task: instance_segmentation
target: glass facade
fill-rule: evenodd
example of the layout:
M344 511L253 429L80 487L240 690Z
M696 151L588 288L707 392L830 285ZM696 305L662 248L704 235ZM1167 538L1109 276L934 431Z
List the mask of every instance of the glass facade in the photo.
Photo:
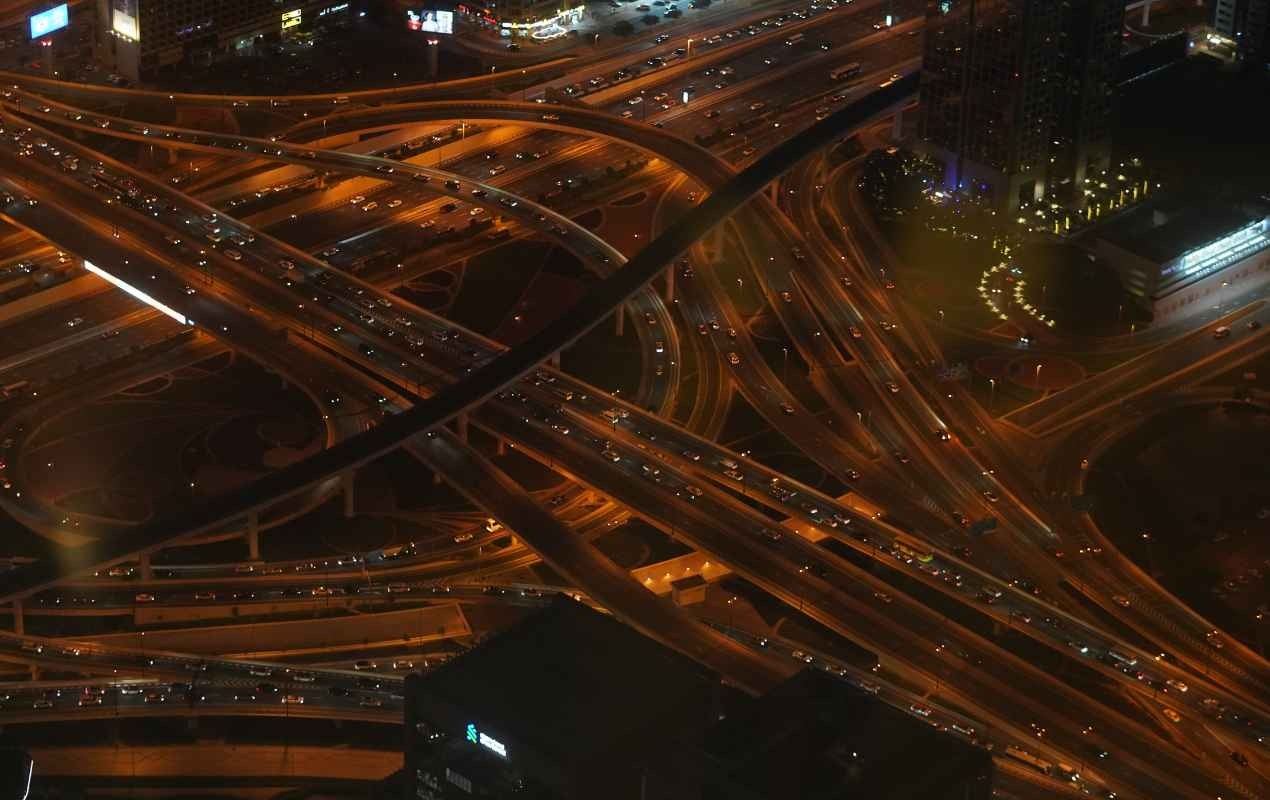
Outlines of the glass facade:
M928 152L946 162L949 187L991 192L1005 208L1036 194L1053 177L1051 164L1061 162L1064 175L1073 172L1073 161L1088 161L1087 142L1109 140L1114 98L1114 83L1120 48L1119 35L1123 7L1110 0L928 0L919 133Z

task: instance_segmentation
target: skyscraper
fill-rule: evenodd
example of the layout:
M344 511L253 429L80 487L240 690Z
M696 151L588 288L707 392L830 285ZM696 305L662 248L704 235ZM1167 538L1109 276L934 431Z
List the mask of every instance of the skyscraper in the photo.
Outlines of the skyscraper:
M1104 169L1110 165L1112 135L1116 114L1117 84L1125 6L1124 0L1068 0L1065 5L1057 56L1055 117L1051 140L1049 192L1062 194L1061 187L1066 184L1076 189L1071 194L1073 199L1088 172Z
M1213 7L1213 26L1216 31L1236 41L1241 59L1249 66L1255 68L1270 68L1270 0L1216 0Z
M1089 164L1106 163L1110 154L1110 131L1114 115L1114 82L1120 47L1119 34L1123 10L1112 0L928 0L925 53L922 75L919 148L944 163L947 187L989 196L995 205L1008 210L1044 194L1048 183L1082 177Z

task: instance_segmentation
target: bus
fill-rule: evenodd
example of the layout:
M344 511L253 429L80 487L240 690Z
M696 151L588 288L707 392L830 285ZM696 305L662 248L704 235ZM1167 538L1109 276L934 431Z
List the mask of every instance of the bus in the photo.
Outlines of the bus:
M854 62L831 70L829 74L831 79L836 81L858 76L861 72L861 64Z
M894 548L897 553L906 558L915 560L921 563L930 563L933 559L933 555L929 551L919 550L909 545L898 539L894 540Z
M796 33L785 40L784 44L787 46L793 46L801 42L804 38L804 33Z
M1124 667L1128 668L1136 666L1138 662L1137 658L1130 655L1124 654L1112 648L1107 651L1109 657Z
M1006 754L1017 760L1030 766L1042 773L1047 775L1051 774L1054 765L1027 751L1010 744L1006 749Z

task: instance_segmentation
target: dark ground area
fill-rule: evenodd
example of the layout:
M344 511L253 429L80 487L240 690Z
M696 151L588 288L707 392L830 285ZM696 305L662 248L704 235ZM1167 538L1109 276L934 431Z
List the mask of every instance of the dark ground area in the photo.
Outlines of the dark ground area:
M1270 466L1265 457L1270 450L1270 412L1261 407L1232 402L1220 405L1181 408L1161 414L1115 444L1091 469L1087 491L1094 496L1096 521L1118 547L1199 612L1255 648L1259 646L1257 629L1265 639L1265 622L1258 623L1254 615L1270 601Z

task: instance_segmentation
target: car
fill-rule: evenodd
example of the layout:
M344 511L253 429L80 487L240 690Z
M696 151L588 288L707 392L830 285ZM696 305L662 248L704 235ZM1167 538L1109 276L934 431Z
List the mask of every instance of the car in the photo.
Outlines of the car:
M235 249L226 249L224 252L226 256L235 261L240 261L242 258L242 253Z
M741 359L739 355L734 351L729 351L727 354L728 363L734 366L741 364Z
M990 503L996 503L999 501L999 497L990 489L986 489L982 491L982 496Z
M894 381L887 381L885 385L889 392L893 393L897 393L901 390L899 384Z
M194 599L197 601L214 601L217 596L215 591L199 591L194 593Z
M787 415L793 415L796 413L794 407L788 403L781 403L780 408L783 413Z
M164 693L156 691L146 692L143 698L143 702L147 704L153 704L166 703L167 699L167 695Z
M1130 606L1130 599L1122 595L1113 595L1112 599L1116 604L1126 608Z
M1258 320L1250 320L1246 326L1248 330L1258 330L1262 327L1262 323Z
M283 695L280 702L283 704L294 705L299 705L304 704L305 700L303 696L287 694L289 695Z
M393 199L386 204L390 208L397 208L401 206L404 201L400 199Z
M1228 754L1232 761L1242 767L1246 767L1249 766L1249 759L1241 753L1234 751L1232 751Z
M1181 722L1181 716L1174 709L1166 707L1162 707L1162 714L1172 722L1177 723Z
M788 290L781 290L780 295L781 299L786 303L792 303L793 299L792 293Z
M879 591L875 591L873 594L874 598L886 604L889 604L893 602L893 598L888 594L884 592Z
M761 110L766 107L766 103L763 101L753 101L749 106L749 111L756 112Z
M933 431L933 435L940 441L947 442L951 440L951 435L946 429L938 428Z
M197 289L187 284L184 285L182 290L184 294L188 295L192 295L196 294Z
M1219 326L1214 330L1212 335L1214 339L1219 340L1226 338L1230 335L1231 332L1229 327L1225 326Z
M377 664L370 660L363 659L355 662L353 666L355 671L367 671L377 669Z
M1188 685L1181 681L1173 679L1167 679L1165 683L1168 687L1180 693L1185 693L1189 691Z
M970 520L968 516L959 510L954 510L949 513L957 523L962 526L965 527L970 524Z
M1217 631L1211 631L1205 635L1206 640L1209 645L1216 649L1223 649L1224 643Z
M350 198L350 205L357 205L362 204L366 200L365 196L361 195L357 195Z
M372 697L365 697L360 701L359 705L364 708L371 708L375 709L382 708L384 704L383 699Z
M463 544L472 541L475 535L470 532L464 532L455 535L452 541L456 544Z
M67 322L67 326L73 328L77 327L83 324L85 320L81 317L75 317Z

